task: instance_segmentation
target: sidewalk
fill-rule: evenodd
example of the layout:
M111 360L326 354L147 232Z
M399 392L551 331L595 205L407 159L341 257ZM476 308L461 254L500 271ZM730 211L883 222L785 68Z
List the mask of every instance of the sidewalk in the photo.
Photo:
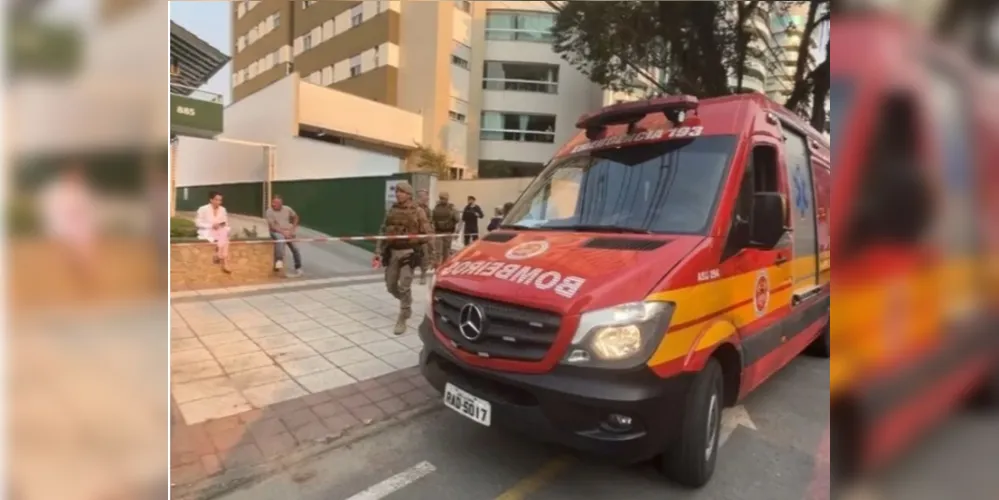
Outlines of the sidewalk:
M177 486L201 482L220 473L229 476L267 465L309 447L327 445L357 429L372 426L434 404L438 397L417 372L420 343L415 328L422 321L428 298L426 287L413 284L414 312L405 335L397 337L392 334L399 303L386 292L379 273L348 278L296 282L280 287L212 292L173 300L171 345L172 483Z

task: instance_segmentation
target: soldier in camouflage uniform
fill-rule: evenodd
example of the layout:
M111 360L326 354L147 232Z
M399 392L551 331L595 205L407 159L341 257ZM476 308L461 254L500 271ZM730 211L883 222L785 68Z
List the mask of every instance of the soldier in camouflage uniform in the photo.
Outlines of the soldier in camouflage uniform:
M419 282L420 285L426 285L426 276L428 267L435 267L436 259L434 255L434 239L430 238L423 248L424 256L420 270L421 272ZM428 220L431 220L431 211L429 207L429 195L427 190L422 189L417 192L417 204L424 212Z
M439 196L439 200L433 210L430 218L432 222L434 230L436 234L448 234L453 235L457 228L460 217L460 212L456 210L453 204L449 203L449 195L445 192L441 192ZM435 266L439 266L443 262L449 258L451 254L451 246L453 242L453 237L434 238L435 250Z
M406 320L412 316L412 293L411 289L414 267L418 267L426 242L426 238L378 240L373 263L375 267L385 266L385 278L388 292L400 301L400 312L394 331L395 336L403 334L406 329ZM412 200L413 189L410 183L402 182L396 186L397 201L387 212L380 231L382 235L391 236L432 234L432 229L424 211Z

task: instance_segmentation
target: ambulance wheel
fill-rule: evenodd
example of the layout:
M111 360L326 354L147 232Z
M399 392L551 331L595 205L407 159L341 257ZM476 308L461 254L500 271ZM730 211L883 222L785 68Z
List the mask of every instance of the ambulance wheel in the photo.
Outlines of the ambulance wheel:
M805 352L807 355L822 358L829 358L831 354L830 325L830 321L827 321L819 336L807 347Z
M710 358L702 371L696 374L685 404L686 411L681 424L680 435L676 443L661 456L660 463L660 472L669 479L681 485L692 488L700 488L708 483L714 472L718 452L722 410L724 405L724 386L721 366L716 359Z

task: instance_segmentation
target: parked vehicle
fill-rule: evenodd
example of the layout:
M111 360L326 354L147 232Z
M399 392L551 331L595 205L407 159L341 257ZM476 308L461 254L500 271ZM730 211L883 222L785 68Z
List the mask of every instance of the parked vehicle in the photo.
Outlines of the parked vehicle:
M419 329L424 346L421 357L423 375L442 393L446 405L479 424L511 427L537 437L629 463L655 458L670 478L694 488L706 484L715 469L722 408L737 403L807 348L819 355L829 356L831 156L825 136L776 103L757 93L702 100L687 95L610 106L578 120L579 135L563 147L516 203L500 228L462 251L438 270L426 319Z

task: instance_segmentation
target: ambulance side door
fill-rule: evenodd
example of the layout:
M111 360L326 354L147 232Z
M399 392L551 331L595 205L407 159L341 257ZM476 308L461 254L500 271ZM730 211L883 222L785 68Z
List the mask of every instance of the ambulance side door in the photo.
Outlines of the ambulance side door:
M744 394L778 368L761 361L781 346L786 313L790 303L790 246L787 235L773 248L764 248L751 243L752 235L754 196L763 193L779 193L786 198L787 192L786 182L782 177L782 148L776 140L760 138L752 147L743 176L723 259L731 258L740 278L737 282L738 290L732 290L733 300L743 304L735 316L741 340L746 384Z

